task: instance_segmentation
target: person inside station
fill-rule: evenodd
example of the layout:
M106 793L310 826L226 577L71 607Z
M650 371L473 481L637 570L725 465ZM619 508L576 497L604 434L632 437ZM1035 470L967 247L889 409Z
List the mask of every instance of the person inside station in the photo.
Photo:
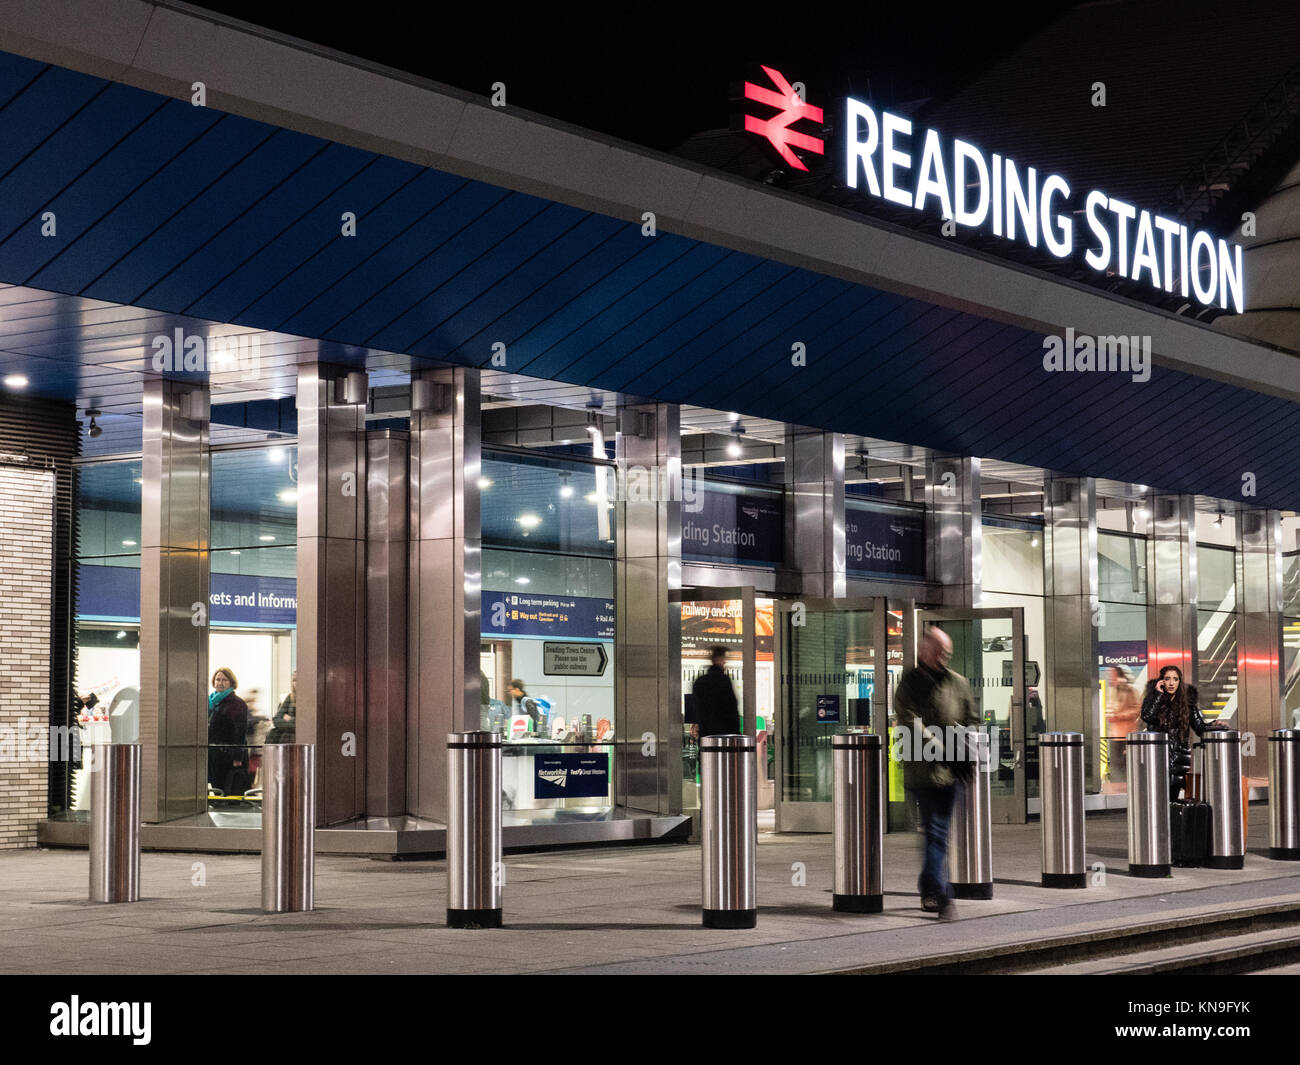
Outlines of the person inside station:
M248 705L236 694L237 680L233 671L227 667L220 667L213 673L208 712L208 785L225 795L241 794L250 780L246 742L249 714Z
M539 732L542 724L542 713L535 700L528 695L522 679L516 678L511 680L508 691L510 698L510 711L512 715L526 715L532 719L534 732Z
M692 737L701 738L709 736L740 733L741 728L737 697L730 679L726 674L725 667L728 652L725 646L714 646L710 653L711 664L709 669L696 679L692 687L696 720L692 728Z
M291 673L291 690L285 696L279 705L271 721L271 729L266 735L265 744L291 744L296 742L296 685L297 675L296 670Z

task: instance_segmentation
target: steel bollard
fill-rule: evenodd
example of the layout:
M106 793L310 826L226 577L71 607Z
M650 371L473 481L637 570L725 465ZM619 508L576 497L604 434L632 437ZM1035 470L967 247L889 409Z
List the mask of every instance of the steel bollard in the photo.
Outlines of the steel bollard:
M966 899L993 899L993 883L991 848L990 750L991 738L988 732L972 728L966 735L976 754L974 770L965 780L957 782L950 832L950 879L955 897Z
M1042 886L1054 888L1086 888L1086 870L1084 811L1084 736L1077 732L1049 732L1040 735L1041 823L1042 837Z
M262 773L263 785L262 816L262 907L268 913L311 911L314 907L315 747L311 744L266 744L263 749Z
M756 926L756 849L757 827L756 788L756 738L736 733L705 737L700 742L703 828L702 833L703 926L713 928L752 928Z
M1211 808L1212 822L1211 848L1206 860L1207 867L1221 869L1240 869L1244 867L1245 846L1243 824L1240 734L1237 730L1206 731L1202 738L1204 795Z
M832 753L834 778L833 807L834 878L832 906L837 912L874 913L883 911L884 752L882 736L852 728L832 737Z
M140 826L142 745L133 744L93 744L83 748L92 760L89 767L90 787L89 898L91 902L114 903L138 901L140 892Z
M1128 824L1128 859L1130 876L1142 878L1165 877L1171 875L1171 846L1169 804L1169 742L1165 732L1132 732L1127 736Z
M1269 740L1270 859L1300 862L1300 729L1278 729L1271 732Z
M502 845L501 786L502 741L499 734L482 730L448 734L448 800L447 849L448 883L447 926L454 928L500 928L502 924Z

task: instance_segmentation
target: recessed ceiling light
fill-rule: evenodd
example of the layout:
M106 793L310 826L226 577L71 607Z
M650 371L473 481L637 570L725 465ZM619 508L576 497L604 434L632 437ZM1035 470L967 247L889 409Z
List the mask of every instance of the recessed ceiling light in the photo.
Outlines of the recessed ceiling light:
M274 542L276 538L274 535L264 534L259 536L259 540L263 542Z
M122 541L122 545L129 547L137 546L137 541L128 539Z
M541 523L542 519L536 514L528 513L519 516L516 520L524 529L532 529L538 527Z
M19 374L9 374L4 377L3 383L6 388L15 389L25 389L29 384L29 380L25 375Z
M233 556L237 556L240 555L240 551L238 550L233 550L229 553Z
M728 419L732 422L739 420L740 416L737 412L730 412L728 415Z
M523 577L519 577L515 579L515 583L522 585L526 585L530 583L530 578L525 576Z
M284 503L296 503L298 500L298 490L290 488L282 490L277 494L277 498Z

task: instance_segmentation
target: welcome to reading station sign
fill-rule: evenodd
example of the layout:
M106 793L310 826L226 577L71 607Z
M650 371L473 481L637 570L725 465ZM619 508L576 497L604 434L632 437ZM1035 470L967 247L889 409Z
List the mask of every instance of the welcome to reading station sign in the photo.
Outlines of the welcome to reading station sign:
M848 187L904 207L935 212L959 227L989 229L993 235L1037 248L1041 245L1055 258L1068 259L1076 254L1076 215L1082 215L1088 232L1082 260L1094 271L1123 277L1212 306L1242 314L1245 296L1241 247L1094 189L1080 195L1061 174L1044 173L997 153L987 153L962 139L945 137L936 130L916 128L910 120L846 96L843 109L843 180ZM745 114L743 128L764 137L787 165L806 172L807 168L793 149L824 156L825 144L821 138L792 128L802 120L822 125L824 110L807 102L776 69L762 67L775 89L744 82L743 99L777 110L765 117Z

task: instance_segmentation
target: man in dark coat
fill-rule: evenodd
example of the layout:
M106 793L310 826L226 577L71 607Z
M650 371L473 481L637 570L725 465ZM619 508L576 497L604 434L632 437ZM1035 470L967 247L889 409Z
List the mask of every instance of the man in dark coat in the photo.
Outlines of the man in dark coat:
M700 738L716 735L735 734L741 731L737 699L730 680L725 671L727 648L715 645L711 651L711 667L695 681L692 690L696 706L697 724L695 730Z
M894 708L902 739L927 735L927 742L906 745L904 776L906 790L918 803L926 837L925 856L919 884L923 910L938 913L941 920L952 920L957 915L948 874L948 835L958 782L953 768L934 754L947 754L952 730L978 726L979 719L967 680L947 665L953 649L951 638L938 627L930 627L923 636L917 650L917 666L905 670L894 692Z

